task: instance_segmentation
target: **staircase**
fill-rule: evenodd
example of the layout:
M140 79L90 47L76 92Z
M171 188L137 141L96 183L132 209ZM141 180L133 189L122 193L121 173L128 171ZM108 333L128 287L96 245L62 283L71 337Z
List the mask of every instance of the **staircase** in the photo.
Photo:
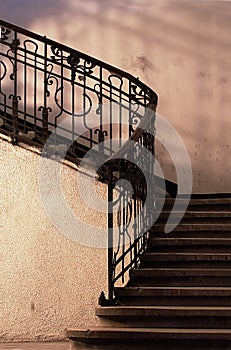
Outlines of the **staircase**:
M96 314L102 322L102 326L98 328L80 329L67 329L67 335L72 341L73 349L172 349L231 349L231 219L231 200L227 198L219 199L192 199L183 218L171 234L164 234L164 226L173 204L173 199L166 199L164 208L158 220L150 232L147 251L141 255L139 268L130 270L130 280L125 287L115 288L115 293L117 305L97 307ZM181 209L179 204L178 210L175 214L177 219Z
M231 349L231 236L231 202L229 198L191 199L186 214L171 234L164 234L164 226L173 207L173 200L168 198L156 224L150 230L153 220L155 190L163 180L154 176L155 152L155 121L158 96L152 89L130 74L77 50L4 21L0 19L0 133L5 134L13 145L24 146L28 144L40 148L42 156L60 160L67 159L77 165L85 154L85 165L94 169L99 179L108 185L108 272L108 288L107 299L101 293L100 306L95 310L102 327L85 329L67 329L67 336L72 342L72 349L162 349ZM165 180L166 191L173 197L177 194L177 186ZM186 199L182 198L175 213L176 223L180 218ZM125 277L129 271L129 283ZM118 281L125 286L117 287Z

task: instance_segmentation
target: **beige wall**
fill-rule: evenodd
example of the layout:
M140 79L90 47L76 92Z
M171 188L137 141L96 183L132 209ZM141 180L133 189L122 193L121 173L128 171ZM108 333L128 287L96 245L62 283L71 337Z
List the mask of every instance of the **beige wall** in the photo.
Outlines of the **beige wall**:
M1 17L67 44L121 68L137 76L157 91L160 99L158 110L176 129L186 145L191 157L194 177L193 192L230 192L230 130L231 126L230 109L231 86L230 81L231 61L230 40L231 22L231 1L184 0L121 0L117 1L109 0L55 0L43 0L37 2L29 0L10 0L1 4ZM174 178L174 171L167 156L160 147L157 157L167 177Z
M47 216L41 202L38 184L38 174L40 157L32 148L28 149L13 146L9 143L0 139L1 163L0 171L1 185L0 204L1 208L0 225L0 342L16 340L37 340L59 339L63 338L65 328L69 327L93 325L97 322L94 315L94 310L98 302L98 298L102 290L106 291L107 269L107 255L104 249L91 248L83 246L71 240L56 229ZM76 176L86 176L65 165L63 169L63 192L69 205L75 212L76 218L81 212L81 221L97 227L100 221L101 226L105 226L106 215L87 208L78 192L76 184ZM97 182L97 193L104 195L105 189ZM79 235L84 232L77 232L77 240Z

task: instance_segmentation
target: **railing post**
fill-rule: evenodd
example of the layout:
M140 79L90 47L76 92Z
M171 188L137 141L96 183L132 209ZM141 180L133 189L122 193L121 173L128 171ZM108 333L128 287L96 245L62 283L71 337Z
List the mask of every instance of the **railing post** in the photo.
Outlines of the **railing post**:
M101 160L104 156L104 146L105 136L108 136L108 134L106 130L102 130L102 125L99 126L101 127L97 129L93 132L96 134L98 133L98 147L100 158Z
M15 96L11 95L12 101L12 127L13 131L12 136L12 142L15 146L17 143L17 134L18 116L18 100L17 96Z
M12 142L15 146L17 144L18 124L18 100L21 100L21 97L17 95L18 86L17 71L18 71L17 64L17 48L20 43L20 42L17 38L17 32L14 33L14 38L10 46L11 51L14 55L13 69L13 73L10 75L10 79L14 81L14 93L9 96L10 99L12 99L12 134L11 139L12 137Z
M113 300L114 289L113 276L114 275L113 268L113 182L112 184L113 177L112 179L113 173L112 168L109 164L108 169L108 297L109 301Z
M43 109L42 110L42 142L45 143L48 137L48 110L52 111L51 110L51 109L47 107L47 90L48 92L47 85L48 85L47 78L47 47L46 36L43 38L45 39L44 48L44 92L43 90L44 96L44 103L43 107L40 107L39 110Z
M48 137L48 108L43 108L42 115L42 128L43 140L45 143Z

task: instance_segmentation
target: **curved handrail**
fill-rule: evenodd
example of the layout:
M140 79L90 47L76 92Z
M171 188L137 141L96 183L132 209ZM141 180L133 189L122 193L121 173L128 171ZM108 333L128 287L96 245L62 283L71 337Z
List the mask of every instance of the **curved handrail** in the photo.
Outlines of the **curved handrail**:
M156 93L137 78L122 70L67 46L19 27L0 20L1 33L0 42L2 46L0 64L4 73L0 78L0 94L5 102L1 104L5 118L12 127L12 138L15 143L20 139L19 130L24 132L24 137L30 130L35 132L35 139L44 144L51 133L54 129L60 142L65 142L65 136L73 141L78 137L80 141L78 145L90 148L105 141L105 136L111 140L115 135L114 122L118 125L117 137L121 139L126 129L123 125L124 117L127 113L127 138L131 137L143 116L142 108L146 108L149 104L157 105L158 98ZM99 116L98 126L90 119L94 104L97 104L94 117ZM104 112L105 106L105 101L115 106L108 111ZM104 148L104 152L110 156L114 153L110 145L109 149ZM7 78L12 81L11 91L7 91L8 87L6 83ZM120 108L119 115L116 120L113 109ZM33 89L32 99L28 97L28 93L31 89L31 84ZM61 121L66 116L70 118L66 124ZM37 101L43 96L39 106ZM82 117L81 126L79 125L80 117ZM28 81L29 73L32 81ZM104 128L107 123L111 127ZM8 115L12 114L12 120ZM11 100L6 95L10 95ZM66 100L70 100L68 105ZM4 82L6 87L4 91Z
M150 92L150 96L152 96L152 100L157 106L158 97L154 90L153 90L145 84L138 79L140 78L136 78L127 72L122 70L103 61L91 56L65 45L41 35L37 34L33 32L22 28L13 24L7 22L0 19L0 26L8 28L14 31L34 39L52 46L58 47L70 53L78 53L79 57L89 62L94 61L98 65L112 73L125 78L133 82L142 89L147 90L145 91Z

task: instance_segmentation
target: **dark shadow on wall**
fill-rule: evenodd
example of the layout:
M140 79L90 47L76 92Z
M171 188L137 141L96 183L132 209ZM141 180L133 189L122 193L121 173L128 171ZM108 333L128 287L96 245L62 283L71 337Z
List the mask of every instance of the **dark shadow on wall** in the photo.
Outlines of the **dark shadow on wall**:
M26 0L9 0L1 3L0 17L4 20L11 22L17 25L29 28L32 23L49 17L57 23L58 37L62 38L62 32L66 32L64 31L62 19L70 17L76 19L76 25L77 33L74 27L72 31L73 35L78 35L77 40L84 40L84 34L91 32L91 23L99 23L106 32L108 28L115 28L118 32L122 29L130 29L130 34L139 39L145 55L145 53L150 45L154 45L154 48L164 47L166 51L173 51L197 58L207 53L216 48L216 59L224 65L227 52L230 48L231 40L229 35L225 38L218 35L212 36L205 24L206 22L215 23L220 26L223 25L224 29L230 24L231 12L231 5L223 1L191 1L173 0L137 1L126 0L122 1L102 0L86 0L82 1L70 0L42 0L38 1ZM127 14L135 16L136 22L129 28L126 19ZM39 28L41 34L46 35L50 28L48 23L48 27L43 27ZM101 42L100 33L94 33L96 41ZM82 21L81 24L82 28L78 27L78 19L82 19L86 18L86 22ZM114 10L114 16L109 16Z
M67 2L60 0L42 0L38 1L28 0L9 0L7 1L1 1L0 17L4 20L11 22L17 25L27 27L34 20L39 18L43 19L43 18L51 15L60 15L64 11L65 11L67 6Z

